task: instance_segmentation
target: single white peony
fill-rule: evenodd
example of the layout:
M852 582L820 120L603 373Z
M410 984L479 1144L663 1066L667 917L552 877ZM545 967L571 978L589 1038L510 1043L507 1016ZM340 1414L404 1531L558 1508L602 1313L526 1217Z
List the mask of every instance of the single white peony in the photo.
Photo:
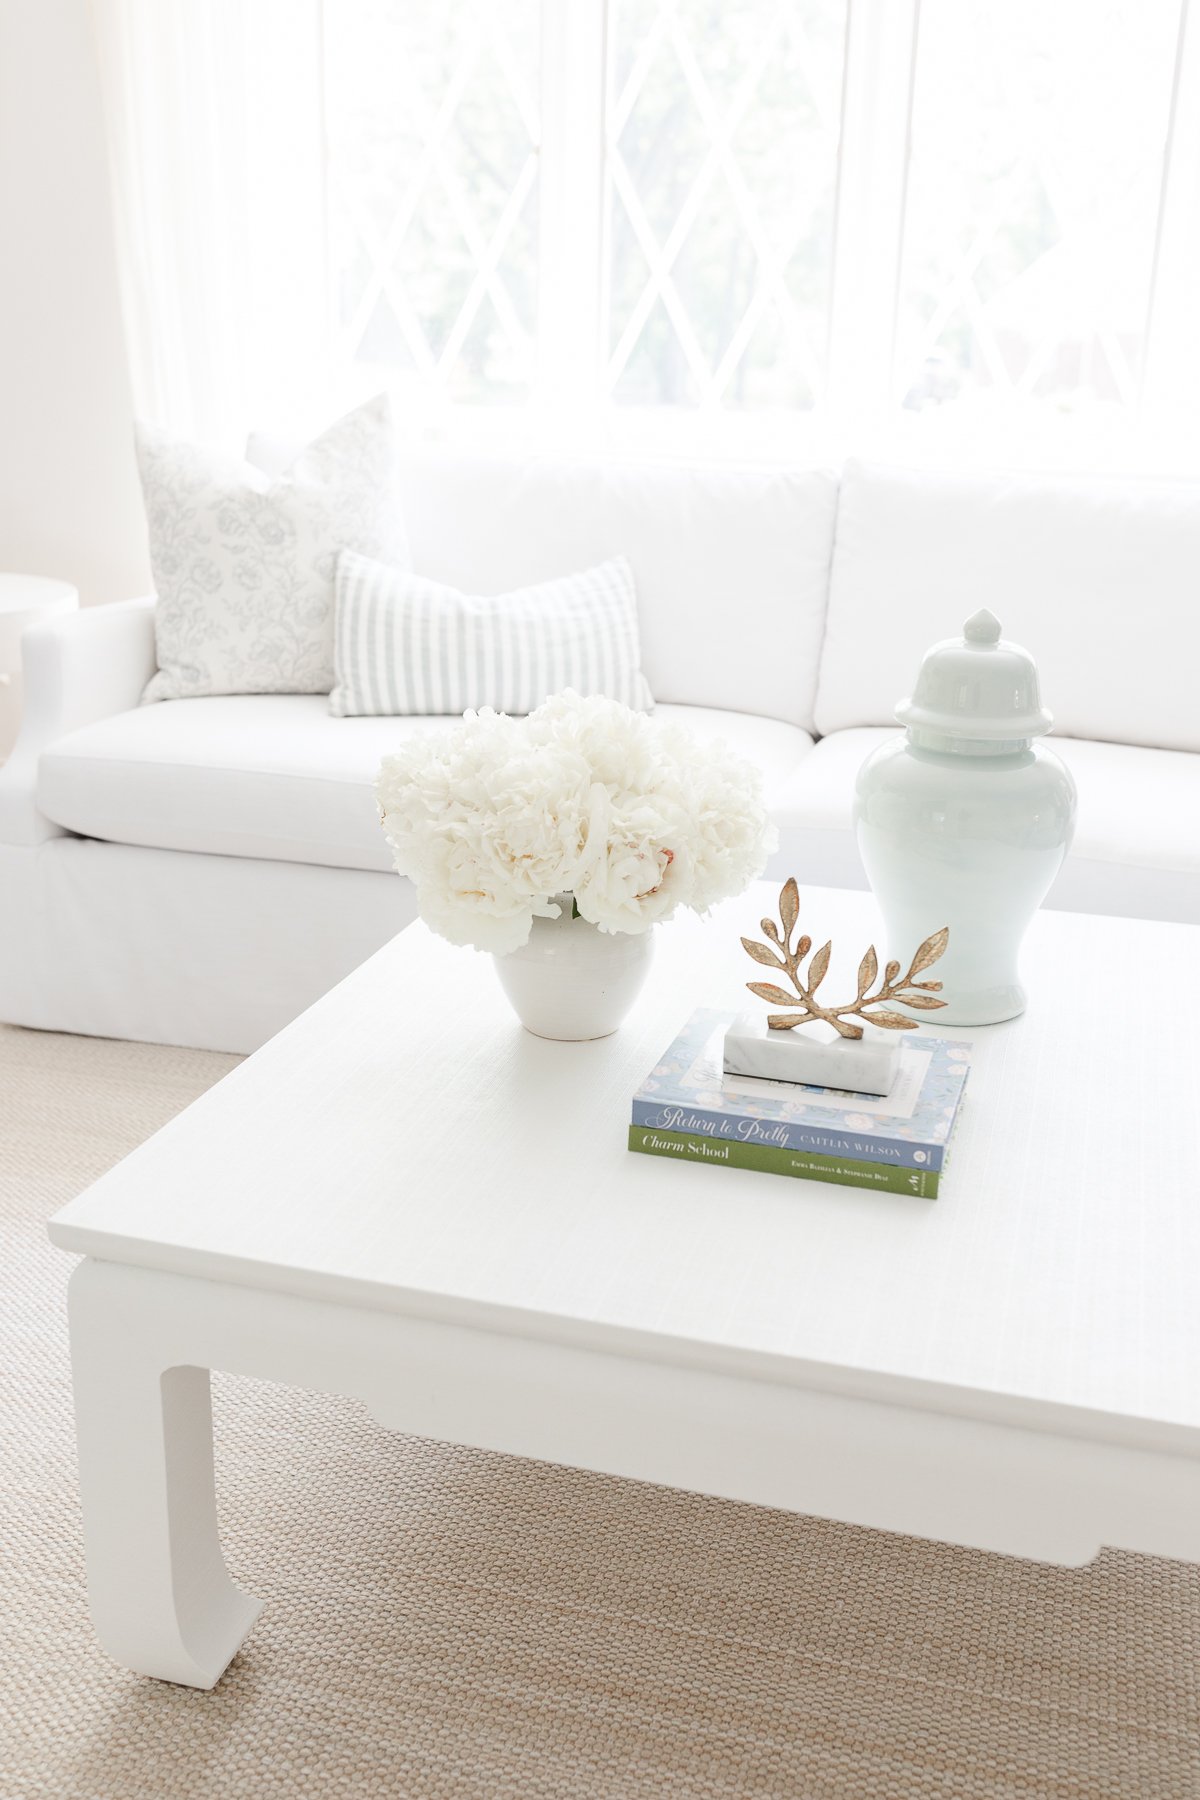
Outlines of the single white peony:
M382 764L376 788L382 826L398 870L413 879L423 920L451 941L502 954L526 943L534 916L558 916L554 895L571 893L582 916L607 932L641 932L682 905L701 912L742 890L761 873L776 838L764 805L760 772L721 744L702 745L680 726L663 724L616 702L567 691L520 720L485 709L441 730L416 736Z

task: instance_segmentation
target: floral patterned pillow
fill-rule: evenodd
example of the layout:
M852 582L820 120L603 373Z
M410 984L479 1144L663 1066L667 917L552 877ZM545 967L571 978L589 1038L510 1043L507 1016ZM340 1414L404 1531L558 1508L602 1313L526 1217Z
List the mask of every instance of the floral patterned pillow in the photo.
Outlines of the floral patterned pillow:
M382 396L347 415L305 448L277 480L232 456L175 440L157 428L138 426L137 449L149 531L151 565L158 596L156 615L158 669L142 697L147 701L218 694L327 693L333 685L333 606L336 559L344 547L409 567L408 545L399 505L395 439L388 400Z

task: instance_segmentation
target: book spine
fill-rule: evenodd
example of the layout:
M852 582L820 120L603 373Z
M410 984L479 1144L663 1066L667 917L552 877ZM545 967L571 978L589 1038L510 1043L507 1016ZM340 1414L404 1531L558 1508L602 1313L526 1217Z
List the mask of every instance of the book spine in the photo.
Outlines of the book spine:
M634 1099L631 1119L635 1126L714 1138L758 1148L787 1149L818 1155L937 1173L943 1166L945 1146L801 1125L793 1122L777 1122L741 1115Z
M938 1173L861 1160L825 1156L778 1147L633 1125L629 1128L629 1149L640 1153L670 1157L691 1162L736 1167L761 1172L932 1198L937 1196L940 1178Z

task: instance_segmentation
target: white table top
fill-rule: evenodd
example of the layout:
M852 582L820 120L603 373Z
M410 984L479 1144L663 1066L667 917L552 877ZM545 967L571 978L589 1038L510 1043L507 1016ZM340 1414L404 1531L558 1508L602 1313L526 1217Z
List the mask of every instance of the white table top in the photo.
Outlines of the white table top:
M1123 1435L1151 1420L1156 1442L1200 1450L1200 1037L1174 998L1200 947L1195 927L1054 913L1036 919L1024 962L1032 1003L1024 1019L979 1031L945 1030L975 1043L972 1073L940 1198L933 1201L633 1155L625 1149L631 1094L697 1004L739 1006L754 969L736 942L775 904L773 887L728 904L707 927L683 915L661 929L649 987L624 1029L601 1043L554 1045L523 1032L501 995L490 961L412 927L52 1220L51 1238L64 1249L177 1272L560 1338L890 1395L925 1395L1037 1424L1089 1412L1079 1428ZM802 890L805 928L838 942L830 993L879 927L870 895Z

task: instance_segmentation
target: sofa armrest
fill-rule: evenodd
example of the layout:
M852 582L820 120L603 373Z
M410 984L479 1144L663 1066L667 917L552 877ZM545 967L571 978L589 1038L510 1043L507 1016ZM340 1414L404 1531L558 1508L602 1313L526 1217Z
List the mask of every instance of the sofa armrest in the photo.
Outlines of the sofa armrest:
M153 597L92 607L34 622L22 634L23 714L17 741L0 772L0 844L35 845L63 832L36 809L36 783L40 753L63 735L93 721L135 707L156 666Z

